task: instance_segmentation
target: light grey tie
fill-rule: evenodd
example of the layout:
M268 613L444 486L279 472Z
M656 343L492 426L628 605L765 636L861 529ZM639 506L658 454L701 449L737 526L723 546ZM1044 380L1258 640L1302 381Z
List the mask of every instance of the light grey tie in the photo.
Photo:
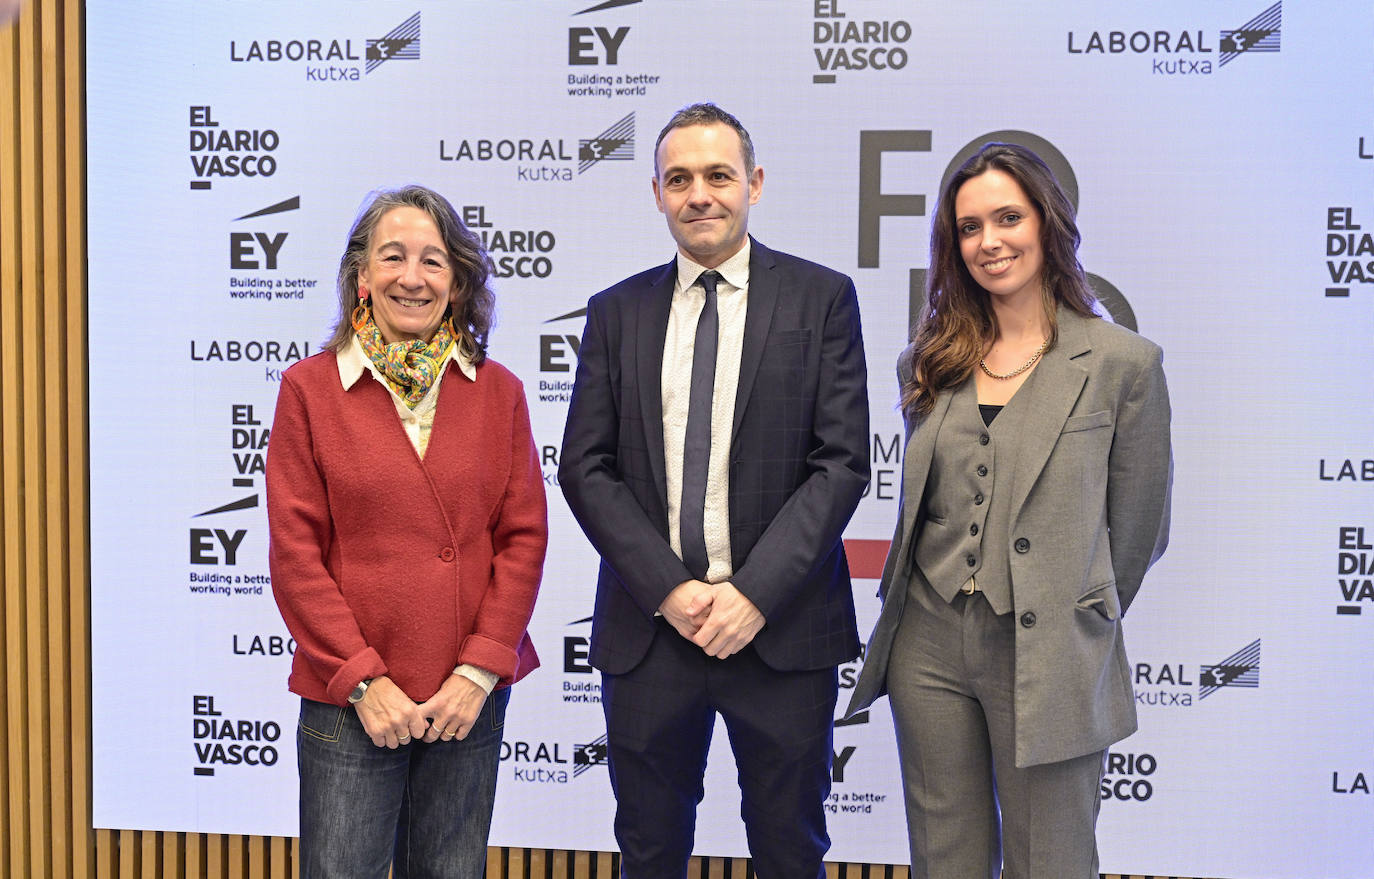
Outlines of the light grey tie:
M705 291L705 301L695 333L688 415L684 444L682 494L680 506L680 539L683 561L693 577L704 580L709 565L704 530L704 509L711 444L712 405L719 327L716 290L720 275L712 270L702 274L698 279Z

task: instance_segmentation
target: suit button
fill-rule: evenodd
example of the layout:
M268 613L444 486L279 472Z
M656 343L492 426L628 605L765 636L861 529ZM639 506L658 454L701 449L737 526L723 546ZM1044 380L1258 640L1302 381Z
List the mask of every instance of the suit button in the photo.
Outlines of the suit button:
M990 438L988 434L985 433L980 435L979 440L980 445L986 446L990 443Z
M975 523L971 525L969 530L971 536L976 536L979 532L979 525Z
M1036 624L1036 617L1034 613L1027 611L1020 616L1020 622L1023 627L1030 628Z
M450 547L444 547L439 554L441 559L445 562L451 562L454 560L455 556L454 550Z
M966 562L969 567L974 567L977 563L976 555L971 554L966 555Z
M984 502L984 497L981 493L977 493L974 497L974 501L975 505L980 505Z
M988 468L984 465L979 465L976 471L978 476L982 477L986 476L988 472Z
M1030 546L1030 541L1023 537L1017 539L1014 544L1015 550L1019 553L1028 553Z

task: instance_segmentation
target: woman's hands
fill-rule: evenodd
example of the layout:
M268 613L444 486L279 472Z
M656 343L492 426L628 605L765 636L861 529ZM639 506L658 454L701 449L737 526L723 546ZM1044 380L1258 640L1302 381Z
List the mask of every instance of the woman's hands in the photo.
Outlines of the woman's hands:
M424 742L459 740L466 739L484 705L487 694L481 687L466 677L456 673L450 675L435 695L417 708L421 716L429 719L430 725L423 737Z
M417 705L386 676L374 678L360 701L354 707L365 731L376 746L395 749L417 738L426 742L460 740L468 735L488 696L481 687L462 675L451 674L435 695L424 703Z
M427 727L425 716L417 705L387 676L379 676L372 680L363 697L354 707L365 731L376 746L394 749L426 735Z

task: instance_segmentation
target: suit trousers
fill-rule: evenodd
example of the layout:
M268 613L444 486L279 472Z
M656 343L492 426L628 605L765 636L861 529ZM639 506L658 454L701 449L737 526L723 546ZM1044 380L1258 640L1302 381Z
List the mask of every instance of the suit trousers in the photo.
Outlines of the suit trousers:
M615 834L622 853L621 879L672 879L685 876L693 844L697 806L704 794L703 778L717 711L723 718L736 761L746 833L755 875L761 879L810 879L824 877L823 856L830 846L823 805L830 791L833 719L838 690L837 670L777 671L765 664L751 646L724 660L710 657L659 617L654 638L644 659L627 674L603 674L603 707L607 720L610 778L617 802Z
M917 572L893 644L887 675L905 794L913 879L998 879L1095 879L1099 876L1095 832L1105 751L1099 751L1057 763L1019 767L1015 766L1015 622L1012 614L996 615L982 594L958 594L952 603L942 600Z

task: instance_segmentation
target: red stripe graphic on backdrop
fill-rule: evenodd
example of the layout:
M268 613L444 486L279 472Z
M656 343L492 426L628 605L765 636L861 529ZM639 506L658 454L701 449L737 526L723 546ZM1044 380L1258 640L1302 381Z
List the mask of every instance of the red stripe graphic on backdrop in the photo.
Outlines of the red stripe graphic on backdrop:
M863 579L880 579L890 544L890 540L856 539L845 539L844 544L852 578Z

